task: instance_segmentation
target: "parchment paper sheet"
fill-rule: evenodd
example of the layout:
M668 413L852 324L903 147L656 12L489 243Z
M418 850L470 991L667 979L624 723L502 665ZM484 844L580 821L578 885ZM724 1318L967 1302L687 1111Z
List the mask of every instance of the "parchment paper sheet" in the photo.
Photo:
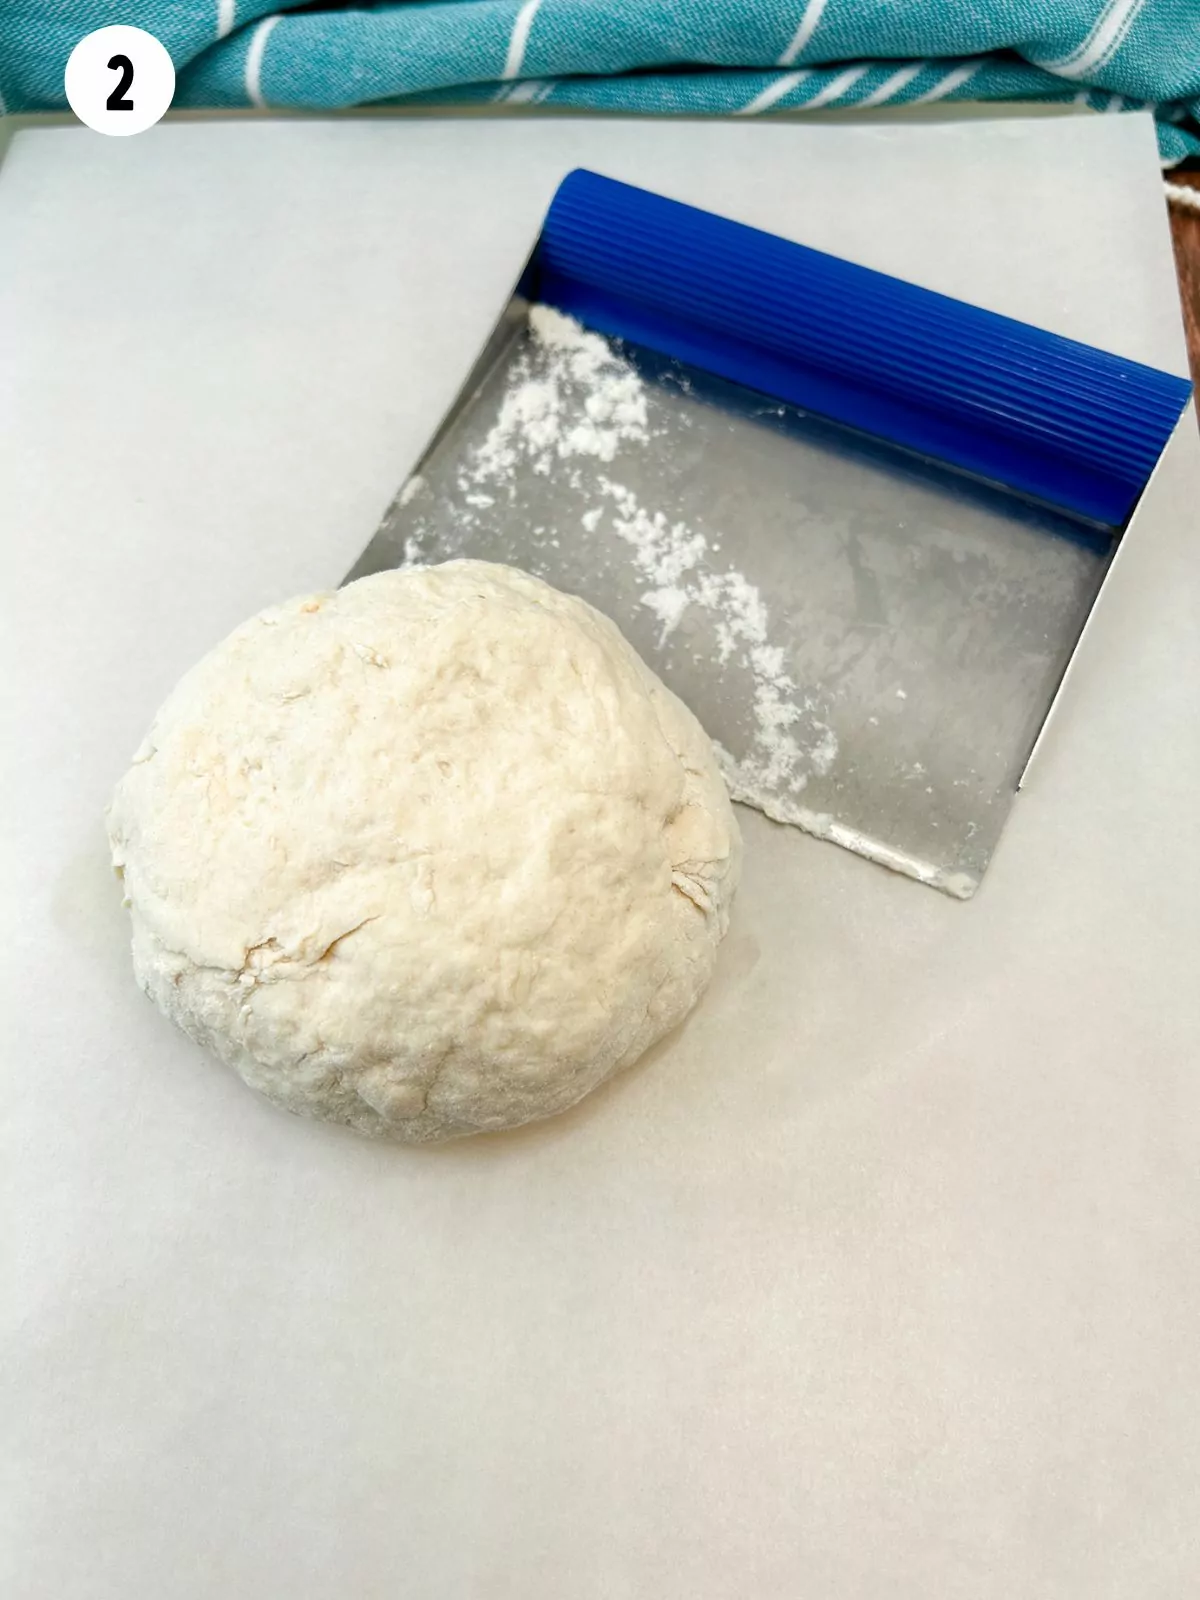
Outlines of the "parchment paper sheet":
M1200 761L1200 444L1190 412L1164 462L981 894L965 906L746 813L746 879L716 985L679 1039L567 1118L512 1136L411 1153L291 1119L264 1105L172 1031L135 989L100 823L107 795L166 690L200 652L263 603L339 581L440 415L510 288L558 177L582 162L1179 372L1185 361L1149 120L1102 117L889 128L386 120L173 124L126 142L72 129L19 134L0 173L0 489L3 734L3 1181L5 1210L2 1591L7 1600L1070 1600L1179 1600L1200 1582L1200 831L1195 820Z

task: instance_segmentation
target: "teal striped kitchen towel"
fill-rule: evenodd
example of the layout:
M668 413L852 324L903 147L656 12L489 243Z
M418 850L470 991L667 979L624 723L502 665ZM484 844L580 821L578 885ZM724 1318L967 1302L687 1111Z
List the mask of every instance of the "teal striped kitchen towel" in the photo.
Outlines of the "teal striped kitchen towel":
M1152 108L1164 163L1200 153L1200 0L974 0L968 7L949 0L420 0L363 6L310 4L284 8L267 0L0 0L0 93L9 112L64 108L63 73L71 48L85 32L113 22L141 25L162 40L176 62L178 107L342 108L370 103L452 106L493 102L625 113L753 116L788 111L978 100L1078 101L1100 111Z

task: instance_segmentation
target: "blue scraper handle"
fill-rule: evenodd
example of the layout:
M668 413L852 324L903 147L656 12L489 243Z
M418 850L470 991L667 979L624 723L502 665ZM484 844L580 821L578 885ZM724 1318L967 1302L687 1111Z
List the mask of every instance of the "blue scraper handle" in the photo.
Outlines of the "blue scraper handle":
M533 264L536 296L609 336L620 337L1028 496L1085 520L1116 528L1127 521L1189 397L1186 380L589 171L579 170L565 178L551 205Z

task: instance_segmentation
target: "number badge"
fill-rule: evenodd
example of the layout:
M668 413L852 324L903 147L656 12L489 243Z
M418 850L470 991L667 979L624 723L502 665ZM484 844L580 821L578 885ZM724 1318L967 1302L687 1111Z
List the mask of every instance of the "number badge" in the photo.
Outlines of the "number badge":
M170 55L158 39L142 29L130 26L107 26L84 36L72 50L65 71L65 95L75 115L91 129L109 135L125 136L140 133L159 121L170 105L175 89L175 71Z

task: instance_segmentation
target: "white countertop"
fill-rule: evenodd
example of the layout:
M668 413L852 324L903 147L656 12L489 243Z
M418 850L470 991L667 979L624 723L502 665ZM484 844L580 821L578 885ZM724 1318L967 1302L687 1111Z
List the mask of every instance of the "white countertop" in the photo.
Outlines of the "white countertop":
M409 1152L278 1114L175 1034L135 989L100 819L107 795L166 690L199 653L261 604L342 577L451 396L514 279L558 177L582 162L1180 373L1186 369L1151 123L1146 117L885 127L381 120L177 123L126 142L67 128L19 134L0 169L0 532L3 554L4 1188L18 1224L4 1295L5 1600L392 1600L1068 1600L1176 1600L1200 1571L1200 826L1200 439L1190 412L1161 465L981 892L966 906L745 812L746 881L715 986L679 1039L567 1117L515 1135Z

